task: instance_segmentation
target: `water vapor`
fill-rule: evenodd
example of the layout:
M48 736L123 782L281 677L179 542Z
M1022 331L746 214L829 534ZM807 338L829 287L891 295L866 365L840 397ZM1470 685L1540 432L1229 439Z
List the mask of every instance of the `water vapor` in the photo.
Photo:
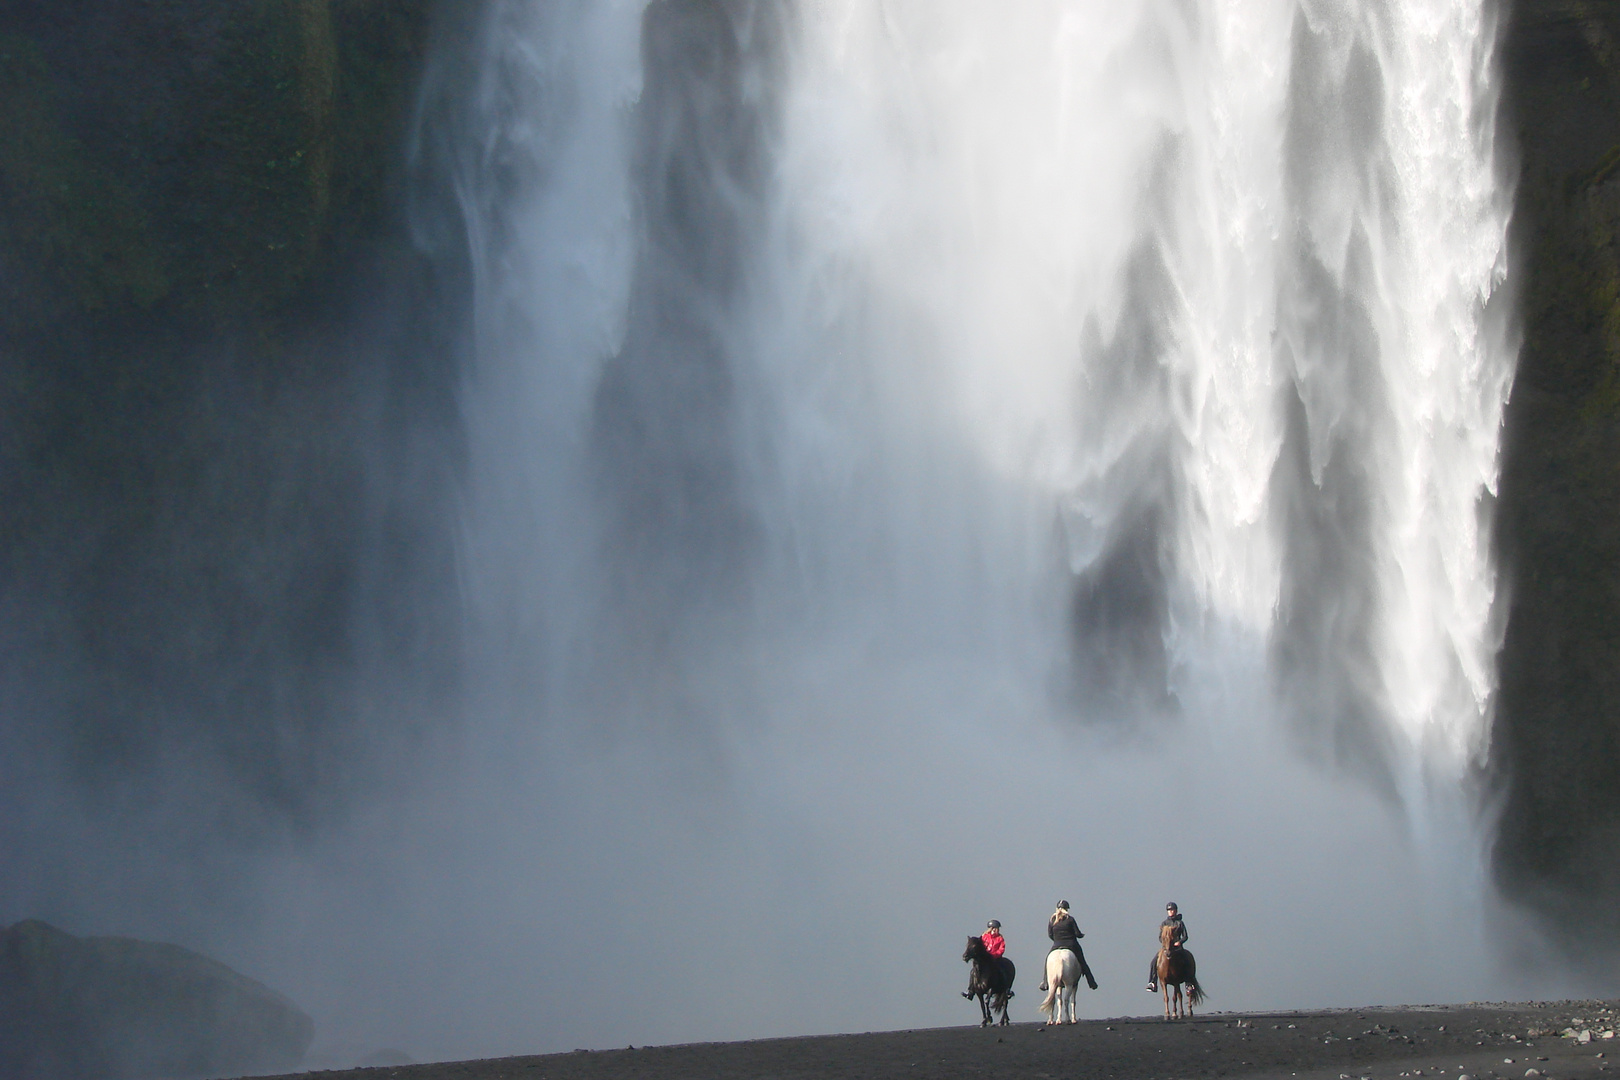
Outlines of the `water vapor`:
M1080 1001L1085 1015L1143 1011L1142 978L1165 900L1180 902L1217 1008L1298 1007L1498 997L1534 991L1493 964L1477 811L1470 792L1494 677L1488 619L1496 585L1478 505L1495 488L1497 432L1514 359L1484 310L1501 283L1506 215L1488 127L1494 31L1477 0L1215 0L769 3L758 0L490 1L446 33L424 89L412 161L417 242L469 281L458 407L466 461L454 521L460 698L423 742L410 790L276 855L256 878L272 898L241 958L316 1015L328 1061L388 1044L431 1057L969 1022L961 940L997 917L1032 991L1053 901L1073 901L1102 990ZM1303 941L1326 953L1310 972L1293 963Z

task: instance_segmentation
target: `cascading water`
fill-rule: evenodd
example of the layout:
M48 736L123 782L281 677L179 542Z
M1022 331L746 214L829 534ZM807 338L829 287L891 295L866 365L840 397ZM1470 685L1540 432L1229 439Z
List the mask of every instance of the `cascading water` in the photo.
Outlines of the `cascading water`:
M500 983L509 1003L439 1039L438 1053L955 1022L961 938L998 916L1031 987L1051 901L1073 900L1104 989L1083 1010L1134 1010L1162 901L1179 899L1221 1008L1475 997L1499 987L1478 936L1484 889L1467 778L1481 751L1492 681L1492 576L1485 523L1512 354L1488 303L1501 280L1507 199L1492 174L1491 24L1479 0L922 3L500 3L488 10L460 120L430 131L446 160L475 269L475 350L464 397L470 443L464 556L471 646L467 790L433 826L466 860L420 889L495 931L447 962L446 993ZM702 994L629 1005L620 972L638 963L698 985ZM1330 981L1289 964L1304 939L1329 953ZM542 943L567 925L567 987ZM790 987L771 972L783 953L799 969Z

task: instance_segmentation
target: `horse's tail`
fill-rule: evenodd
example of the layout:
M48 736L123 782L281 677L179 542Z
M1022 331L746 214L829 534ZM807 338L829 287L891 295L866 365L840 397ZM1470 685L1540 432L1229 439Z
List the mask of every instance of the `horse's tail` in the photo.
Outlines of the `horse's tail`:
M1196 978L1196 964L1190 951L1187 955L1188 968L1187 975L1188 988L1187 993L1190 1004L1195 1007L1202 1007L1206 996Z

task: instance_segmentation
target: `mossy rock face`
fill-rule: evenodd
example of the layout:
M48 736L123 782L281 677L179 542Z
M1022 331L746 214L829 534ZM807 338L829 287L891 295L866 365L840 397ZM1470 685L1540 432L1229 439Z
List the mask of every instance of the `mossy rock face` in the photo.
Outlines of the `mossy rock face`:
M165 259L143 207L128 186L105 168L68 126L50 66L36 44L23 37L0 34L0 249L12 253L12 263L41 268L49 275L44 284L63 290L83 310L94 311L126 303L145 308L165 295L171 288ZM9 318L25 318L28 309L13 305Z
M173 243L185 260L188 283L206 290L222 290L232 302L249 306L272 305L292 295L305 282L321 254L332 203L337 56L330 6L325 0L269 0L248 10L223 30L217 77L206 83L212 98L196 100L201 119L182 148L186 167L165 178L174 213Z
M77 938L40 921L26 921L0 930L0 1080L130 1080L235 1075L291 1070L301 1062L314 1034L312 1020L283 996L213 960L177 946L120 938Z
M410 246L400 206L405 142L426 49L433 0L0 0L0 590L22 639L8 639L7 661L41 684L61 687L4 719L53 753L78 795L110 815L115 793L150 785L216 813L220 789L237 797L230 827L248 835L341 812L359 757L361 713L355 624L374 613L373 581L447 567L428 522L438 513L423 485L390 489L394 469L412 469L400 430L447 424L454 383L437 342L425 262ZM423 631L404 620L367 638L406 652ZM206 766L157 780L158 763L179 746ZM379 537L396 529L423 538L391 547L382 571Z
M166 297L183 310L235 320L294 300L382 216L390 164L396 158L427 34L426 0L174 0L165 4L88 0L67 16L26 0L0 0L0 150L0 195L17 227L0 236L0 260L35 269L44 279L34 294L59 299L62 286L84 312L127 306L141 310Z
M1593 922L1620 929L1620 656L1620 245L1620 14L1611 6L1563 0L1523 0L1513 7L1503 50L1508 131L1516 138L1522 163L1511 241L1513 276L1520 290L1523 348L1505 420L1497 532L1508 609L1491 754L1491 771L1504 799L1494 857L1497 878L1506 893L1539 913L1552 930L1566 934L1572 956L1589 957Z

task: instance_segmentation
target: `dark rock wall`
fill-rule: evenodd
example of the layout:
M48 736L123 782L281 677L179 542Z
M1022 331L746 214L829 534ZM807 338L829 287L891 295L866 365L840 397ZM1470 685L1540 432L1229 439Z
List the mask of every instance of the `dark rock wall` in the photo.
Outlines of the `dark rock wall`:
M1516 140L1521 166L1510 249L1522 320L1523 346L1505 423L1497 530L1506 590L1505 631L1490 763L1502 802L1494 868L1504 891L1572 935L1615 925L1620 895L1620 245L1620 5L1572 0L1519 0L1510 10L1503 43L1504 135Z
M0 0L0 618L0 880L11 884L0 904L19 905L22 882L72 895L72 861L51 848L66 831L64 798L138 833L162 820L161 841L191 854L215 837L251 841L282 828L309 828L340 809L386 749L408 743L455 680L450 544L443 505L455 467L451 282L412 249L403 219L404 147L432 17L426 0Z

